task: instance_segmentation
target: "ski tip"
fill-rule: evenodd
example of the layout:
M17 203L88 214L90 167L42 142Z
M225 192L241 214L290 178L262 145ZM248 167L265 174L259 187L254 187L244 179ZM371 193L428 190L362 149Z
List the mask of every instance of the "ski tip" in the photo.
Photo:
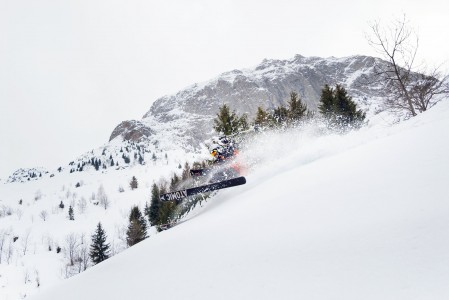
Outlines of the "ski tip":
M242 176L240 177L238 177L234 179L237 184L241 185L246 184L246 178Z

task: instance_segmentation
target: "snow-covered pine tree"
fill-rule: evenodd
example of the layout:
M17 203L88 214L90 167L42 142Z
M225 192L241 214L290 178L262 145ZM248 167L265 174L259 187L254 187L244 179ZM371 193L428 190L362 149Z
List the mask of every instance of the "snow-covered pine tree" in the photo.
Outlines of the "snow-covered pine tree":
M106 241L107 237L105 232L101 225L100 221L97 226L96 232L92 235L92 239L89 256L94 264L97 264L109 258L110 256L110 246Z
M288 110L287 108L283 106L279 106L279 107L274 109L272 118L275 126L280 127L281 127L285 126L288 119Z
M361 110L357 110L357 106L350 96L348 95L346 90L341 86L337 84L335 89L331 88L326 84L322 90L320 100L320 104L318 107L319 111L325 119L328 127L332 129L336 129L340 131L346 131L353 128L360 128L363 124L366 114Z

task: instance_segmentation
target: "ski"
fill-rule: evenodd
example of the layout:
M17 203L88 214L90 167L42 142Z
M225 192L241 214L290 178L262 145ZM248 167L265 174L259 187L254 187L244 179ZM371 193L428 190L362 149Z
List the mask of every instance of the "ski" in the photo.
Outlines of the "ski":
M161 201L167 201L180 200L187 197L194 195L213 191L226 188L242 185L246 183L246 179L242 176L243 177L239 177L210 184L205 185L182 190L168 193L161 195L160 198Z

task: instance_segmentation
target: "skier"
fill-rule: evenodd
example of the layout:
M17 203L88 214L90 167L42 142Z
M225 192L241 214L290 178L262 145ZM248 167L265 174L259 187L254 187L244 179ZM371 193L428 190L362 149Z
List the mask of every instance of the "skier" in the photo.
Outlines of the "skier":
M235 157L238 153L238 150L236 149L234 141L231 140L226 137L220 137L219 139L218 146L213 148L211 152L211 154L213 157L213 164L222 163L230 159Z
M202 181L199 186L196 186L182 190L174 191L160 195L161 201L177 201L193 195L204 193L235 186L241 185L246 183L246 179L242 175L242 169L235 159L236 155L238 155L237 144L228 137L221 137L218 142L215 143L210 152L213 158L212 161L212 166L204 169L191 169L190 174L200 182ZM204 182L199 178L205 178Z
M217 145L212 149L211 154L213 158L212 163L219 171L213 176L212 180L219 180L236 177L241 175L242 171L240 165L235 159L238 154L238 150L234 141L227 137L220 137Z

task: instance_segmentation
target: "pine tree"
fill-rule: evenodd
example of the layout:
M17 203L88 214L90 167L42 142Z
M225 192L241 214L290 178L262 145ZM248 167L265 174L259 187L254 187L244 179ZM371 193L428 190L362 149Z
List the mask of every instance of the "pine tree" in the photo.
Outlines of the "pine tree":
M237 133L242 130L244 130L248 128L247 116L245 115L238 117L235 111L231 112L229 107L225 104L219 108L219 112L214 120L214 128L218 133L226 135L231 135Z
M319 111L325 119L329 128L345 131L354 128L359 128L363 125L366 114L361 110L357 110L357 105L352 101L352 97L348 95L346 90L341 85L336 85L335 89L330 88L327 84L322 90L320 100L320 104L318 107Z
M175 173L172 178L171 180L170 187L170 191L176 191L180 182L180 179L176 173Z
M148 202L145 203L144 212L144 217L145 215L148 219L149 217L150 209L150 205L149 207Z
M133 176L131 181L130 184L130 188L133 190L138 188L138 182L136 177L134 176Z
M96 231L92 236L92 241L89 255L94 264L97 264L109 258L110 256L110 245L106 243L106 239L107 237L105 232L101 225L101 223L98 223Z
M305 118L307 110L307 106L303 103L297 92L296 94L294 91L290 93L290 99L288 103L288 114L289 120L293 123L295 123Z
M151 204L149 208L148 215L149 222L151 226L156 226L159 222L159 211L161 203L160 198L160 191L157 185L154 183L152 187L151 196Z
M331 88L326 84L322 90L321 93L320 99L320 103L318 107L319 112L327 119L329 119L334 113L334 92L332 88Z
M338 115L337 118L337 123L340 128L349 128L353 127L356 128L360 128L365 118L365 113L360 110L357 110L355 102L352 101L352 97L348 96L347 92L341 85L336 85L334 98L336 111Z
M273 116L273 121L277 126L281 126L285 125L288 119L288 113L289 115L288 109L282 106L277 107L279 108L274 109Z
M138 206L134 206L131 210L129 218L129 224L127 232L127 242L128 246L132 246L138 243L146 238L147 230L147 226L144 218L142 215Z
M254 122L255 128L259 129L264 129L268 127L270 122L269 114L261 107L259 105Z
M243 115L239 117L239 131L245 131L249 129L248 116L247 114L243 114Z
M69 220L75 220L74 215L74 211L71 205L70 204L68 212Z
M166 202L162 202L160 207L159 214L159 224L157 225L170 224L172 221L172 219L174 215L174 212L176 208L176 203L173 201L164 201Z

